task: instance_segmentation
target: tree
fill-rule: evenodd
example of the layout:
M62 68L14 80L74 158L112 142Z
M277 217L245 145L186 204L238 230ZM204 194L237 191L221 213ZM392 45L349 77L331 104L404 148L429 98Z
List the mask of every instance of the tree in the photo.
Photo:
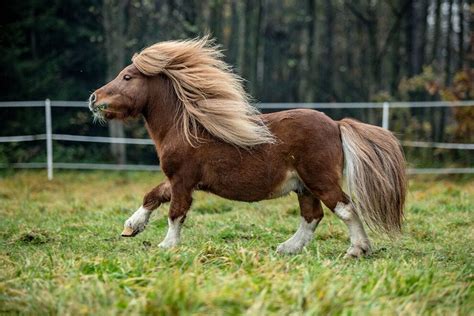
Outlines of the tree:
M107 64L106 79L109 81L113 80L118 73L124 68L125 64L126 41L127 41L126 33L127 27L126 14L126 10L129 4L130 0L104 0L103 5L103 17L104 35L105 41L104 45ZM112 154L115 158L118 164L126 164L126 148L125 144L120 144L114 143L110 145ZM109 133L111 137L125 137L124 127L122 122L115 120L109 121Z

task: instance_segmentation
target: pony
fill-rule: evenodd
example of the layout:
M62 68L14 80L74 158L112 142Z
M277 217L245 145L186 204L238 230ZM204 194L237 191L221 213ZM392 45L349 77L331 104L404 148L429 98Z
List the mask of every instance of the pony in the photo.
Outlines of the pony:
M133 237L144 230L153 211L164 203L170 202L167 234L158 247L169 248L179 245L181 237L181 228L191 206L193 190L203 190L231 200L251 202L277 198L293 192L297 194L301 217L299 227L292 237L277 246L277 252L287 254L299 253L310 242L323 215L322 202L346 224L351 242L345 256L357 258L371 253L371 244L362 222L372 230L394 236L401 231L406 190L405 159L399 142L389 130L350 119L335 121L319 111L307 109L296 109L267 114L262 114L251 104L242 84L242 80L223 59L222 51L211 39L205 37L189 40L159 42L132 56L132 63L123 69L116 78L94 92L89 99L89 107L96 119L104 120L143 117L149 134L155 145L162 171L167 178L145 195L141 207L125 222L122 237ZM347 194L341 188L345 168Z

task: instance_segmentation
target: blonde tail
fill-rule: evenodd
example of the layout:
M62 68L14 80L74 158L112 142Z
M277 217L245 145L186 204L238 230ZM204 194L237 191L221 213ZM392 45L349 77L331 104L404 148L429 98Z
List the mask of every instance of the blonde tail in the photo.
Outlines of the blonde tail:
M405 161L401 145L391 132L382 128L348 119L342 119L339 123L344 154L347 184L351 200L357 213L371 229L391 235L401 232L406 189Z

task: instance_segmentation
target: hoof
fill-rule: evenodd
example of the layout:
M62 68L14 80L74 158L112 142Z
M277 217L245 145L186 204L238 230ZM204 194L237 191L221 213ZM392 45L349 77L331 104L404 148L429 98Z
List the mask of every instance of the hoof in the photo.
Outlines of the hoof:
M135 230L130 227L125 227L122 233L121 234L122 237L133 237L137 235L140 231L139 230Z
M301 252L303 248L303 246L299 246L292 244L287 244L286 242L279 245L278 246L276 251L280 254L296 254Z
M125 221L124 225L124 229L120 236L124 237L134 237L145 229L151 215L151 211L146 209L142 206L129 218Z
M178 246L179 242L174 241L170 241L164 240L157 246L163 249L168 249L173 248L177 246Z
M345 258L359 258L369 256L371 253L371 248L369 244L365 245L354 245L349 248L346 253L344 257Z

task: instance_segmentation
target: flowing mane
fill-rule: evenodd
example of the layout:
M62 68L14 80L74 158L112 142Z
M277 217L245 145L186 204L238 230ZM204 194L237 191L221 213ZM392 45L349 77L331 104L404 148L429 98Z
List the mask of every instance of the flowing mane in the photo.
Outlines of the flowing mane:
M184 137L193 146L199 144L201 140L198 135L198 125L202 127L214 136L223 141L241 148L248 148L256 145L274 142L274 137L258 115L258 110L249 103L248 96L242 86L242 78L232 72L231 67L222 60L223 55L216 44L206 36L200 39L161 42L146 48L133 56L132 61L141 73L148 76L153 76L162 73L170 79L175 92L179 100L179 111Z

